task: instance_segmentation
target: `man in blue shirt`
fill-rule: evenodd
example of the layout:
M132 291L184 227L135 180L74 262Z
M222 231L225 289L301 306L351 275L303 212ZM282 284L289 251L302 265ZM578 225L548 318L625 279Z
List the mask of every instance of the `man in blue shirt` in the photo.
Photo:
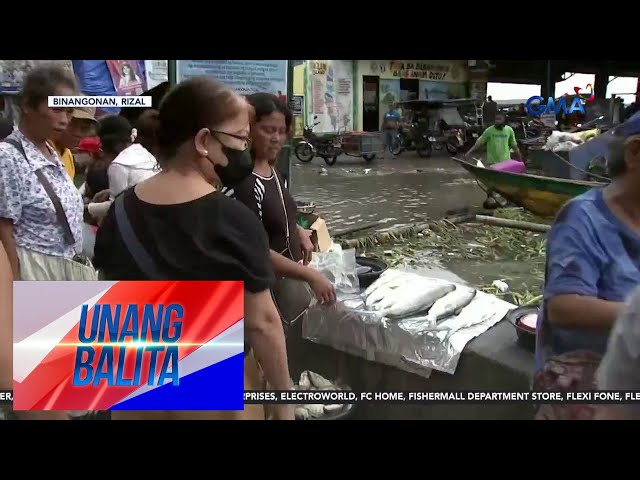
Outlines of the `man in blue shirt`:
M398 130L400 125L401 116L394 103L390 103L388 112L384 115L382 128L383 132L383 140L385 149L384 156L386 159L386 152L392 153L393 149L396 147Z

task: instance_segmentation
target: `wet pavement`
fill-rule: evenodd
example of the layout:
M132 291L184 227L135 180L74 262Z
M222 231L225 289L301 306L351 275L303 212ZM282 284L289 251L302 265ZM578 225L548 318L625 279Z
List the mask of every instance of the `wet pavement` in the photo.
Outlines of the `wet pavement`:
M405 152L401 156L390 159L377 159L369 163L361 158L341 156L334 166L327 166L320 157L307 164L301 163L292 155L292 191L296 200L316 202L316 212L325 219L330 232L375 222L382 222L376 229L380 230L391 227L441 218L450 210L471 206L481 206L486 197L471 175L447 156L443 156L421 159L413 152Z
M397 158L367 162L362 159L350 157L340 157L334 166L327 166L320 157L305 165L292 156L292 193L297 200L316 202L316 212L324 218L331 233L375 222L382 222L374 229L379 231L398 226L442 218L451 210L459 210L465 207L481 207L487 196L478 186L474 178L447 155L423 159L412 152L406 152ZM412 246L410 240L399 244L366 249L360 253L388 260L387 253L400 253L407 248L414 251L408 254L409 263L404 261L404 267L431 276L449 275L477 286L489 285L495 280L506 281L511 287L524 292L537 292L541 284L539 268L532 268L544 259L524 262L498 256L494 259L472 260L461 258L459 254ZM475 236L488 227L478 226L478 230L469 237L470 248ZM372 233L373 229L357 233L352 236L365 236Z

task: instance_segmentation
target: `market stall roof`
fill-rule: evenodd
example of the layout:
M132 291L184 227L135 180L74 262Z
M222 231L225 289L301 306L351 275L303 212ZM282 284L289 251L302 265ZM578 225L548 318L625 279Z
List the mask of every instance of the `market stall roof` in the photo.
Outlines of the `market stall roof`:
M400 102L396 102L396 105L401 107L405 106L409 108L419 108L425 106L435 108L439 108L445 106L461 106L473 104L477 104L478 100L471 98L466 98L464 99L433 100L415 100Z
M633 59L625 60L617 59L613 60L597 59L580 60L575 58L568 60L551 60L553 82L561 81L565 72L573 72L590 73L605 72L609 75L616 76L638 76L640 72L640 61ZM546 81L547 75L548 60L535 60L531 59L521 60L506 60L489 60L496 66L489 71L489 82L532 83L542 84Z

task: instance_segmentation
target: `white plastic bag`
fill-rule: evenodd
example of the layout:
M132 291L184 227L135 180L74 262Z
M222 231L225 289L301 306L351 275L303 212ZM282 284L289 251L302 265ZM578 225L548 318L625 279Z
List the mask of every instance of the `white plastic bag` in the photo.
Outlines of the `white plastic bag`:
M566 142L561 142L555 145L552 149L553 152L567 152L580 145L577 145L579 144L569 141L564 141Z

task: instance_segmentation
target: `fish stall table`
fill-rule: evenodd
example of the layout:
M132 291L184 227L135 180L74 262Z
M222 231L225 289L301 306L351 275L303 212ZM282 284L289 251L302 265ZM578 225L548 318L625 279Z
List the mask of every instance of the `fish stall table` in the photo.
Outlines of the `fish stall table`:
M428 377L364 358L360 355L350 354L332 347L303 338L303 322L300 322L287 333L287 343L292 378L298 378L302 370L311 370L331 379L347 384L357 391L450 391L463 390L496 391L528 391L531 385L534 355L516 343L517 337L514 326L506 320L502 320L468 342L461 352L455 373L449 374L434 369ZM526 404L500 405L492 404L482 405L407 405L361 404L355 408L353 419L532 419L534 414L533 407ZM338 325L348 313L334 309L326 309L324 315L328 325Z
M515 328L507 321L503 320L467 344L461 355L456 371L453 375L434 370L429 379L384 364L367 360L302 338L300 324L289 332L287 341L292 377L297 379L303 370L308 369L319 373L326 378L339 379L356 391L446 391L465 390L528 391L532 380L533 354L516 344ZM404 405L360 404L354 411L354 419L414 419L419 420L442 419L533 419L533 407L523 404L503 405L489 404L485 406L471 405Z

